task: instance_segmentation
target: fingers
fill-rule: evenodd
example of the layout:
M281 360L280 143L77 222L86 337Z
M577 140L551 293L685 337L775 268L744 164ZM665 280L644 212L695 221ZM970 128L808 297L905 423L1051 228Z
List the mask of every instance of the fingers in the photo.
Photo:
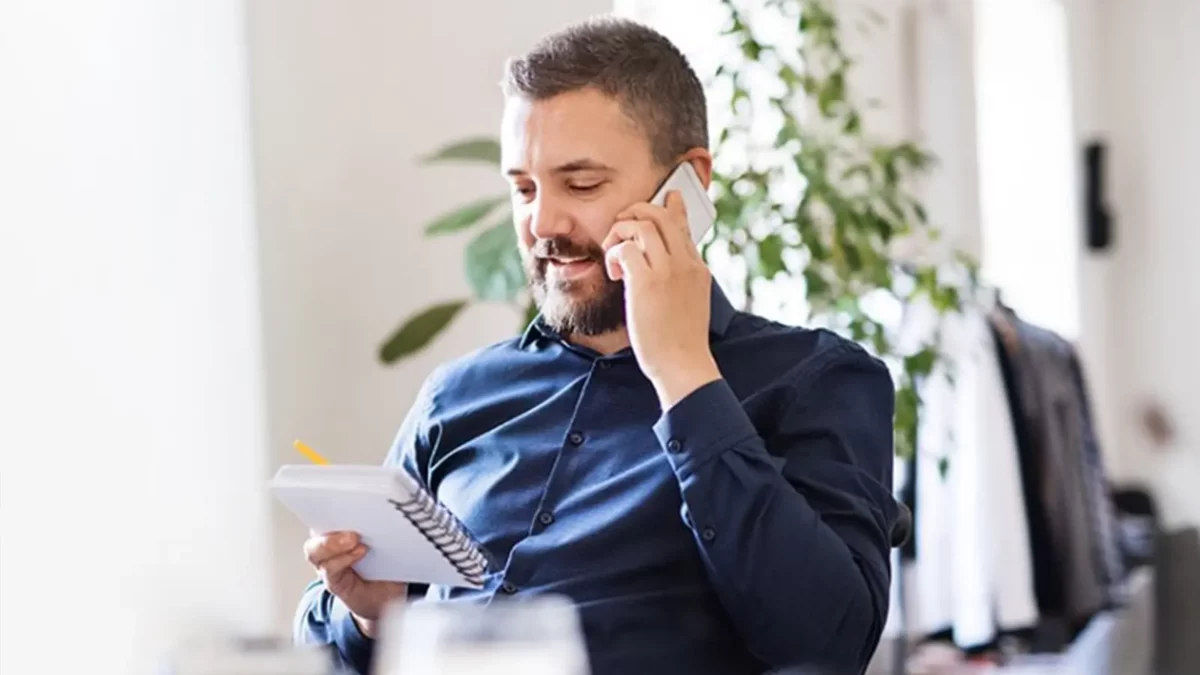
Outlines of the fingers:
M679 191L673 190L667 192L664 206L660 207L649 203L639 203L631 205L617 215L617 220L645 220L653 222L658 227L667 249L672 253L681 252L686 255L699 256L698 250L692 241L684 199Z
M353 550L359 543L359 536L352 532L337 532L322 535L314 533L305 541L303 549L306 558L311 565L317 567L336 556L345 554Z
M687 217L686 205L681 192L677 190L671 190L666 195L664 205L666 210L674 216L683 218L686 226L686 215Z
M360 544L349 552L337 555L325 561L317 567L318 575L332 593L339 596L352 587L357 576L351 567L366 555L367 551L366 546Z
M605 261L609 276L615 280L624 279L628 282L635 282L646 277L650 271L650 266L645 253L631 240L626 240L615 244L606 251Z
M618 220L600 246L606 250L612 246L624 241L633 241L645 255L647 261L652 268L664 262L668 252L657 226L653 222L645 220Z
M348 552L334 556L321 563L318 567L318 571L327 577L335 578L350 568L365 556L367 552L367 547L360 544Z
M669 245L695 259L701 258L698 248L692 237L685 201L680 191L671 191L666 195L665 206L667 212L671 217L663 225Z

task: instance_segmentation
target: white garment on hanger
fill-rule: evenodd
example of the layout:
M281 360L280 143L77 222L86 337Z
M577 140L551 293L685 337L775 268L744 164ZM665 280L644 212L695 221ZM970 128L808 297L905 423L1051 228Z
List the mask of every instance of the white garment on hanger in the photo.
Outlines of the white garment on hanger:
M888 612L881 638L885 640L892 640L908 633L907 627L911 625L910 614L900 614L908 606L905 597L910 592L912 572L911 567L901 554L901 549L897 547L891 550L890 557L892 576L889 592ZM898 498L900 490L910 481L908 475L909 467L906 461L896 456L893 461L893 492ZM902 592L900 574L905 575Z
M1016 439L994 339L982 311L968 307L963 315L947 317L943 330L943 347L953 370L953 384L941 365L921 388L922 404L918 427L916 521L916 586L906 599L913 607L914 629L922 635L952 627L955 644L967 648L992 641L998 631L1032 626L1038 618L1028 528ZM944 460L947 466L944 479L938 465Z

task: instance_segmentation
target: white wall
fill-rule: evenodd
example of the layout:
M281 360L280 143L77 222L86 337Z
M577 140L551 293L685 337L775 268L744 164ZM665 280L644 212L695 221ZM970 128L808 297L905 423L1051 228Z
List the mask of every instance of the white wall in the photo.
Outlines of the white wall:
M1200 426L1194 413L1200 409L1200 360L1195 337L1200 330L1200 272L1195 259L1200 247L1200 229L1196 225L1195 193L1200 181L1200 81L1195 77L1200 48L1194 37L1200 26L1200 5L1190 0L1146 0L1136 3L1090 0L1096 17L1096 66L1103 129L1111 146L1110 197L1116 229L1116 245L1097 278L1104 294L1097 297L1093 311L1108 321L1108 354L1114 367L1113 404L1123 475L1144 480L1157 489L1169 525L1200 524ZM1151 399L1162 403L1176 426L1176 440L1169 448L1155 449L1139 423L1140 408Z
M242 7L236 0L77 2L36 1L0 4L0 266L0 342L0 439L3 549L0 553L0 672L148 673L162 650L186 632L213 626L259 631L269 626L271 599L265 481L265 431Z
M1079 337L1079 298L1077 286L1081 230L1080 158L1072 111L1067 19L1062 0L978 0L975 4L975 83L983 277L1002 291L1004 301L1019 310L1022 318L1073 341Z
M418 166L416 158L445 143L466 136L497 133L502 102L498 88L504 58L525 51L541 34L612 7L607 0L530 0L521 3L444 0L438 2L257 0L248 4L254 119L269 401L271 467L303 460L289 447L293 438L302 438L336 462L379 463L422 380L438 362L515 333L520 317L503 306L478 307L459 317L448 334L415 359L387 369L375 360L379 343L410 311L468 293L461 271L461 250L467 239L424 240L420 229L429 219L471 198L505 190L502 178L491 168ZM301 589L312 577L299 551L305 532L290 514L277 506L273 514L278 623L289 622Z
M1109 472L1115 477L1126 476L1126 457L1117 434L1122 415L1118 402L1116 359L1120 359L1112 329L1115 313L1110 301L1112 263L1110 255L1086 250L1080 250L1077 283L1080 308L1079 314L1080 330L1079 341L1080 355L1090 380L1090 390L1096 414L1096 424ZM1103 137L1107 116L1105 90L1108 77L1100 60L1104 43L1100 27L1104 18L1101 11L1104 0L1062 0L1067 23L1071 81L1072 108L1077 152L1088 142Z
M971 2L952 1L948 2L909 2L906 17L912 28L906 35L910 43L912 69L907 88L914 100L914 138L936 157L937 164L924 187L924 196L930 221L943 232L946 247L966 253L977 259L982 258L981 214L977 138L978 133L975 88L976 69L974 31L975 13Z

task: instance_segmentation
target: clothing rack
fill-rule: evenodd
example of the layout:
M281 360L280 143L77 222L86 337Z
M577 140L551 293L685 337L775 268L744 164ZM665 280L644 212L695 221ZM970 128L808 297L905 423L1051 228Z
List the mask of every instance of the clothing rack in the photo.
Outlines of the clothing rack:
M1064 591L1065 599L1051 596L1041 578L1026 591L1037 600L1032 638L1004 621L1005 611L998 612L992 639L979 645L984 652L1003 654L1015 634L1030 646L1043 648L1037 631L1065 616L1065 635L1076 640L1049 641L1058 648L1045 659L1080 653L1087 645L1112 644L1109 640L1080 641L1100 630L1097 626L1123 626L1119 606L1122 602L1119 589L1135 585L1120 564L1116 528L1081 365L1073 345L1045 329L1027 323L1005 304L999 288L984 286L976 297L966 300L966 323L956 328L963 332L950 340L949 348L970 351L976 360L990 345L996 365L982 374L972 373L964 377L964 387L992 387L983 399L993 406L985 412L997 418L986 421L993 426L1006 414L1017 439L1008 459L1008 491L1019 496L1017 504L1031 531L1027 564L1040 576L1055 577L1055 569L1045 569L1044 557L1068 566L1075 575L1094 570L1095 579ZM914 605L929 604L929 588L910 588L906 575L923 564L919 528L938 525L937 519L923 518L920 498L916 499L913 523L918 549L914 561L900 555L900 564L893 575L894 600L899 606L889 672L905 674L913 638L936 633L919 615L910 627ZM1037 409L1038 392L1052 391L1057 396L1077 396L1071 403L1078 412L1079 427L1064 430L1062 436L1071 447L1057 447L1057 436L1032 423L1049 412ZM926 404L945 408L928 412L930 417L956 418L955 406L980 405L969 393ZM990 462L996 458L983 455L989 448L970 448L960 455L961 471L981 470L971 464L972 460ZM1074 490L1062 503L1072 505L1071 520L1046 508L1054 496L1051 486L1063 492ZM997 530L983 528L987 536L1008 537L1019 530L1013 526L1016 513L996 518ZM989 635L978 626L953 614L949 634L956 641L959 628L968 635ZM1064 524L1070 521L1092 529L1084 545L1064 537ZM955 585L958 569L951 567L944 583ZM915 461L911 482L924 474ZM1051 484L1059 471L1065 482L1060 486ZM1007 556L1021 556L1022 549L1004 550ZM995 374L1003 374L1003 396L997 399L1001 386ZM1020 611L1008 611L1007 616L1022 617ZM959 442L973 443L968 433ZM1137 625L1139 613L1128 614ZM924 554L944 557L944 551ZM996 602L998 598L991 595L984 602ZM984 567L993 573L1001 566ZM1019 477L1012 472L1015 465L1020 469ZM1145 628L1128 628L1133 634ZM1014 477L1020 482L1013 493ZM954 505L968 510L973 505ZM919 482L915 494L922 494ZM966 652L971 646L959 644ZM972 458L970 451L982 456Z

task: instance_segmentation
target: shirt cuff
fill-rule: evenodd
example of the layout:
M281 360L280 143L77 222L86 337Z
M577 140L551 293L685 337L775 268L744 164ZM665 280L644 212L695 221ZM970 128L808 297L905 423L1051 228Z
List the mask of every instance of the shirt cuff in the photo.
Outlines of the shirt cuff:
M666 411L652 428L676 472L687 471L694 472L697 468L726 450L749 438L756 437L758 432L726 380L722 378L701 386Z
M350 612L343 602L334 598L330 613L330 623L332 636L337 649L341 652L343 659L361 672L367 672L366 667L370 664L374 647L374 641L362 633Z

